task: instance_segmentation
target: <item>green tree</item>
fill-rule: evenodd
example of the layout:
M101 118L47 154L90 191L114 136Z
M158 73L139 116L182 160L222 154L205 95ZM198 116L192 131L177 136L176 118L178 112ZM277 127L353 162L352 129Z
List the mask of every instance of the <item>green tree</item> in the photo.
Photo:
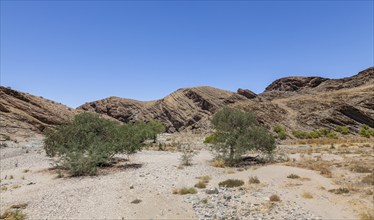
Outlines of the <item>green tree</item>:
M272 135L265 129L259 125L254 114L242 112L243 111L228 108L224 108L216 113L213 117L212 122L213 126L216 131L214 134L215 136L213 149L218 152L219 155L223 157L230 166L240 160L241 156L251 150L253 150L264 153L271 154L275 147L275 141Z
M119 153L128 154L132 154L142 149L144 142L153 131L151 127L144 123L126 124L121 125L120 123L105 119L95 114L89 113L82 113L75 116L74 120L64 125L60 125L56 129L50 130L46 133L46 137L44 142L44 146L47 156L57 158L56 164L65 168L74 176L87 175L95 175L98 167L109 163L113 156Z

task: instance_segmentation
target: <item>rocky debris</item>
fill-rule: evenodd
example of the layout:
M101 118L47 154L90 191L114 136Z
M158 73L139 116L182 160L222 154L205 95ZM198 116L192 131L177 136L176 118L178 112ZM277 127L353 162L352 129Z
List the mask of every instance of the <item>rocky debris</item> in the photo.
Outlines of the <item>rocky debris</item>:
M194 130L197 129L206 129L209 125L208 118L220 108L247 99L239 94L206 86L203 87L197 87L180 89L160 100L144 102L128 99L113 97L93 102L87 103L79 107L79 109L105 114L124 122L144 121L148 121L152 119L158 119L166 125L169 132L173 132L188 129Z
M247 89L242 89L240 87L237 91L237 93L243 96L244 96L249 99L253 99L257 97L257 96L258 95L253 92Z
M316 216L303 208L296 203L290 201L270 202L268 198L276 192L264 191L263 190L250 192L243 188L219 188L217 193L212 194L208 193L201 193L186 197L184 201L187 203L191 203L195 212L199 219L321 219L321 217Z
M65 122L75 115L76 111L64 105L39 97L0 86L0 129L0 136L8 137L13 140L21 138L30 137L34 136L43 132L46 128L60 124Z

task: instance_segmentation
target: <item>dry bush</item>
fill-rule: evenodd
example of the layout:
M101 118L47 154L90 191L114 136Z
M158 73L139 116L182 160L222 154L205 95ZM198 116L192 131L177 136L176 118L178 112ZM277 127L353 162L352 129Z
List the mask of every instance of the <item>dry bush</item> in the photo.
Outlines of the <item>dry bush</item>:
M286 165L291 166L308 169L318 171L320 171L320 174L326 177L330 178L332 177L332 173L330 169L331 165L332 167L332 162L324 161L305 160L300 160L302 161L295 161L286 163Z
M205 182L203 183L208 183L211 179L211 177L209 176L199 176L201 177L196 177L196 179L200 179L198 180Z
M212 161L211 164L213 167L223 168L227 165L225 165L225 161L222 159L216 159Z
M21 210L16 209L16 210L9 209L7 210L2 214L1 213L0 219L5 220L24 220L26 216Z
M295 174L291 174L286 177L288 178L293 179L297 179L301 177Z
M273 195L269 197L269 200L273 202L279 202L280 201L280 197L277 195Z
M312 194L308 192L304 192L302 195L302 197L308 199L312 199L313 198Z
M349 189L348 188L344 188L340 187L340 188L328 190L328 192L334 193L337 194L344 194L349 193Z
M199 181L196 185L195 183L195 187L202 189L202 188L206 188L206 183L203 181Z
M176 189L173 190L173 194L185 195L186 194L196 194L197 192L197 190L193 187L188 188L186 187L182 187L184 188Z
M249 177L249 182L248 180L249 184L259 184L260 182L260 181L257 176L253 176Z
M14 209L25 209L28 205L28 203L21 203L19 204L13 205L9 208Z
M230 188L237 187L244 185L244 182L242 180L234 179L227 179L227 180L220 182L219 185L221 187L226 187Z

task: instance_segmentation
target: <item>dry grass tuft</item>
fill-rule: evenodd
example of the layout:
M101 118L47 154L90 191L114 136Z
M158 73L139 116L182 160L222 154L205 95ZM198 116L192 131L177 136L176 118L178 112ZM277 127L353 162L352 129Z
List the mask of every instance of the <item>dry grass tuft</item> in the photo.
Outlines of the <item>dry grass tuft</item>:
M229 169L228 171L227 169L227 174L233 174L237 172L233 169Z
M223 168L227 165L225 165L225 161L221 159L216 159L212 161L211 164L213 167Z
M10 209L6 210L2 215L1 213L0 219L5 220L24 220L26 216L23 212L19 210L15 210Z
M244 185L244 181L236 179L227 179L227 180L220 182L219 185L221 187L226 187L230 188L237 187Z
M251 176L250 178L249 176L249 180L248 183L251 184L259 184L260 182L260 181L257 176Z
M13 205L9 208L14 209L25 209L28 205L28 203L21 203L19 204Z
M184 188L176 189L173 190L173 194L185 195L186 194L196 194L197 192L197 190L193 187L188 188L186 187L182 187Z
M206 188L206 183L203 181L199 181L196 185L195 183L195 187L200 188L198 189Z
M372 212L373 213L366 212L365 213L361 213L360 216L360 220L374 220L374 213Z
M291 174L286 177L288 178L293 179L297 179L301 177L295 174Z
M344 194L349 193L349 189L348 188L344 188L340 187L340 188L328 190L329 192L337 194Z
M197 178L195 179L200 179L198 180L205 182L203 183L208 183L211 179L211 177L206 175L206 176L195 177Z

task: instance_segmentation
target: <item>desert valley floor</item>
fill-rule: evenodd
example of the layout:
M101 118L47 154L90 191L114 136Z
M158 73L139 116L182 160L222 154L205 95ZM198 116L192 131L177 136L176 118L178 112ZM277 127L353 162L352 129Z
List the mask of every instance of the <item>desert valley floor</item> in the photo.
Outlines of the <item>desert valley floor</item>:
M37 139L0 149L1 161L1 212L13 205L26 204L23 210L28 219L190 219L285 219L316 219L356 219L372 211L373 197L372 186L360 182L368 174L351 172L352 166L373 164L373 145L348 146L338 147L332 150L328 147L282 146L278 147L278 154L288 157L289 161L263 165L255 165L242 168L218 168L211 165L212 155L202 143L198 144L200 152L193 159L193 165L181 167L179 160L181 153L173 150L164 151L144 150L128 158L119 156L120 162L114 166L102 170L98 176L88 177L59 177L57 172L51 168L51 162L42 149L42 142ZM184 195L173 194L173 189L184 187L193 187L201 176L210 176L206 189L197 189L197 193ZM232 188L218 187L218 183L227 179L242 179L245 183L242 187ZM322 175L318 167L322 163L331 168L330 176ZM248 183L249 178L255 176L261 181L257 184ZM278 195L281 201L275 202L269 201L270 195ZM349 189L348 193L332 193L341 188ZM315 170L300 168L304 162L305 167L316 166ZM295 179L287 178L291 173L300 177Z

